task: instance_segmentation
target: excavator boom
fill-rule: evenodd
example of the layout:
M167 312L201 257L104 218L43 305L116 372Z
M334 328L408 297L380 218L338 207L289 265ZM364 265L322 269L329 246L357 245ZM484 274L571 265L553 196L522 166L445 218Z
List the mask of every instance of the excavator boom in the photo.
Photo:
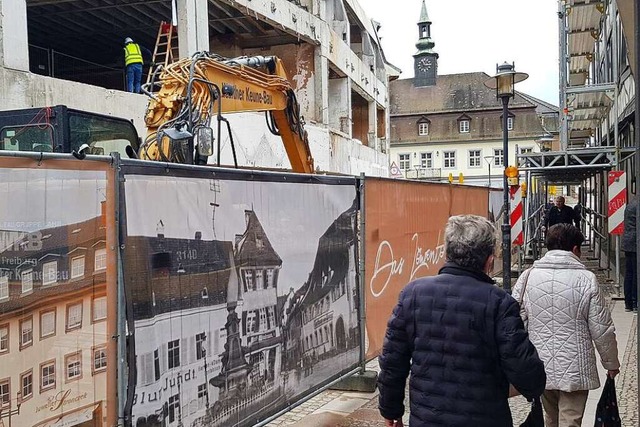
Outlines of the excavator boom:
M229 59L208 53L199 53L190 58L173 63L163 69L156 84L161 87L156 93L146 92L151 97L146 114L147 136L138 153L139 158L149 160L202 163L204 155L194 154L194 144L200 150L205 144L197 137L199 128L211 129L211 120L216 116L218 123L218 145L220 141L221 122L227 121L221 116L226 113L245 112L266 112L270 130L281 137L292 168L295 172L314 173L314 164L298 103L281 60L275 57L244 57Z

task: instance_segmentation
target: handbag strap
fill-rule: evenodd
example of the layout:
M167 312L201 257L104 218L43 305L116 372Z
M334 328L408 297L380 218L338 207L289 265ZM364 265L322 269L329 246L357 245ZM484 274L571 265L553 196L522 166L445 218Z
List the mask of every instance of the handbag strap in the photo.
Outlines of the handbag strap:
M522 307L523 302L526 289L528 282L529 276L532 270L533 270L533 266L525 272L526 276L525 276L523 285L521 293L520 292L519 303L520 307Z

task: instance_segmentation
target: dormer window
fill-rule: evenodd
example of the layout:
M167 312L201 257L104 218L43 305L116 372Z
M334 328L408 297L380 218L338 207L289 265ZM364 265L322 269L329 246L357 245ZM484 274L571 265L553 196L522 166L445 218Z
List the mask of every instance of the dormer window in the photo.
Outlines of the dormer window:
M509 131L513 130L514 126L514 118L512 117L508 117L507 120L507 128Z
M470 131L470 121L465 119L459 121L459 132L462 133L469 133Z
M429 134L430 121L425 117L421 117L417 122L418 126L418 135L421 136L425 136Z

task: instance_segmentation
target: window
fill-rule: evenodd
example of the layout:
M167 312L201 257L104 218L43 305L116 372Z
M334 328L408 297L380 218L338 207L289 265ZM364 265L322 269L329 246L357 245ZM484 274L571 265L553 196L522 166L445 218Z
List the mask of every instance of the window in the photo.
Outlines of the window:
M443 151L444 163L444 168L455 168L456 166L456 152L454 151Z
M503 149L494 149L494 165L497 166L504 166L504 162Z
M197 396L197 397L201 404L205 403L208 392L207 391L207 383L198 385Z
M22 396L21 395L22 402L32 397L33 393L33 376L32 369L20 375L21 392Z
M469 150L469 167L480 167L481 165L481 150Z
M269 287L274 287L274 269L267 269L266 273L267 285Z
M459 123L459 132L462 133L469 133L470 131L470 121L468 120L460 120Z
M251 270L244 270L245 288L245 292L252 290L256 289L254 288L253 275Z
M107 315L107 301L106 296L102 296L104 297L93 298L92 318L93 322L100 321L106 319Z
M263 279L263 270L259 269L255 271L255 277L256 285L257 289L266 289L266 283Z
M20 341L20 348L28 347L32 344L33 340L33 323L32 318L28 318L20 321L20 334L21 332Z
M106 370L107 362L106 347L93 348L93 373L95 373Z
M196 335L196 359L199 360L205 357L206 351L204 347L204 343L206 340L206 335L204 332Z
M520 153L522 154L531 153L533 152L533 148L531 147L521 147L520 149Z
M180 366L180 344L179 340L173 340L168 343L168 364L169 370Z
M66 327L67 331L70 330L80 328L82 325L82 312L83 306L82 302L67 305L67 318Z
M95 251L94 268L95 271L98 271L106 269L107 263L106 248L102 248Z
M256 322L256 315L255 311L252 310L247 312L246 319L246 333L250 333L255 332Z
M156 349L153 354L154 354L154 375L155 381L159 380L161 375L160 370L160 364L159 351Z
M40 365L40 391L41 393L46 390L55 388L55 360L47 362Z
M0 407L8 406L10 403L10 379L8 379L0 381Z
M427 122L423 122L418 124L418 132L420 136L424 136L428 135L429 131L429 123Z
M399 154L399 168L402 170L406 170L410 169L411 165L410 164L410 154Z
M29 270L24 271L21 276L22 282L22 293L30 292L33 288L33 284L32 271L30 268Z
M420 167L424 169L429 169L433 168L433 164L432 153L430 152L423 152L425 153L420 153Z
M9 351L9 326L10 325L7 324L0 326L0 354L4 353Z
M508 117L507 120L507 128L509 131L513 130L514 126L514 118L512 117Z
M0 276L0 300L9 298L9 283L8 276Z
M43 264L43 268L42 285L45 286L53 284L57 282L57 261L51 261Z
M180 416L180 401L179 394L177 394L170 397L169 398L168 404L169 418L169 422L172 423Z
M274 328L276 327L275 316L275 307L273 306L267 308L268 320L268 325L270 329Z
M259 318L261 330L263 330L267 329L267 315L266 308L260 308L259 311Z
M73 279L82 277L84 275L85 265L85 259L84 255L79 257L73 258L71 262L71 278Z
M56 321L56 310L49 310L51 311L40 312L40 339L46 338L55 335Z
M67 381L70 381L78 379L82 377L81 351L65 356L66 377Z

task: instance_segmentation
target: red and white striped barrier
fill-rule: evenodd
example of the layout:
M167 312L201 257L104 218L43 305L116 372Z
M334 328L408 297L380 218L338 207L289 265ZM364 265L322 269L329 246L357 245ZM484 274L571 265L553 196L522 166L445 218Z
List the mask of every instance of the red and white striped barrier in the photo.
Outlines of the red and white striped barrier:
M610 171L608 175L608 230L610 234L617 235L622 235L624 228L624 212L627 200L626 189L626 172L622 171Z
M523 245L524 242L523 237L523 210L522 191L519 185L510 186L510 213L511 235L511 241L512 245Z

